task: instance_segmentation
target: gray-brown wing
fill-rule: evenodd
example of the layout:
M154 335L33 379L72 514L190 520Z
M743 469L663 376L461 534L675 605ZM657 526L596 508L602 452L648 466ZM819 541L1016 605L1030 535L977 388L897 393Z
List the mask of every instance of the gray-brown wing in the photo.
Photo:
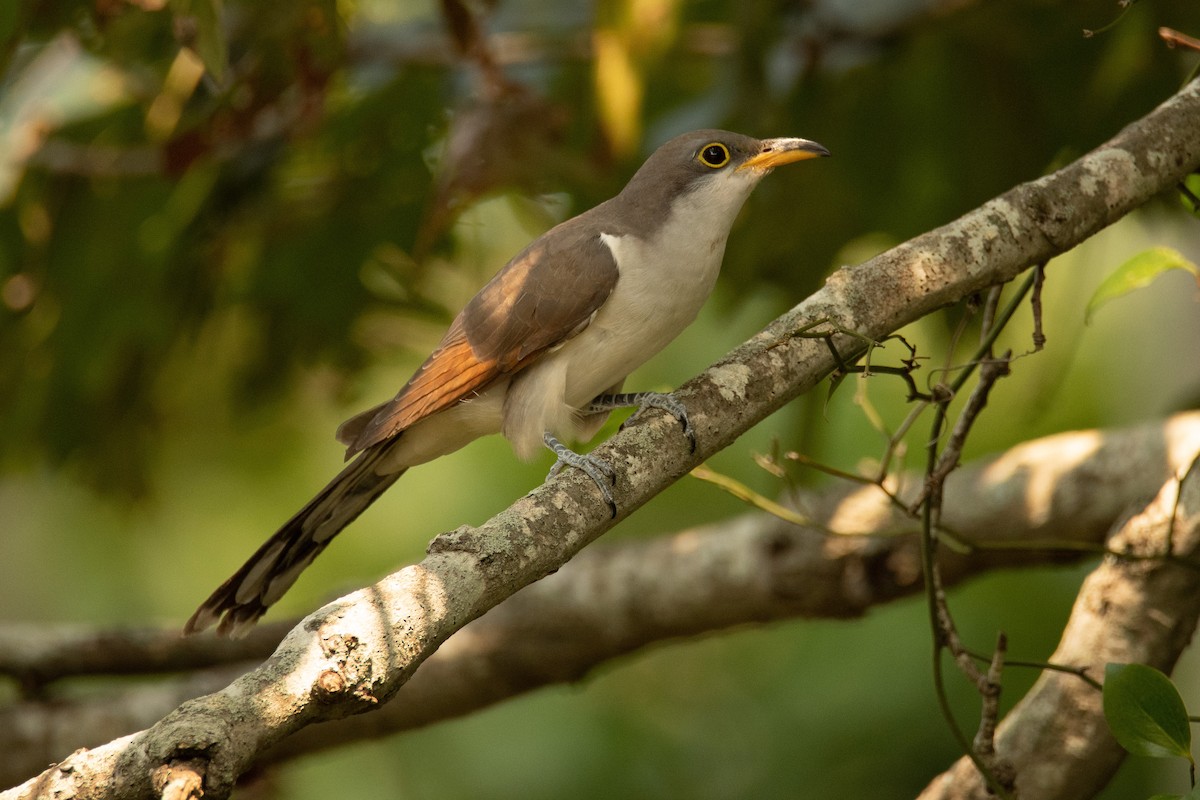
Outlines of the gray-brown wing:
M617 284L618 272L614 257L593 228L589 233L567 222L537 240L506 265L461 311L438 347L392 401L346 422L339 430L338 439L348 446L347 457L392 437L418 421L486 388L497 378L514 373L585 328Z

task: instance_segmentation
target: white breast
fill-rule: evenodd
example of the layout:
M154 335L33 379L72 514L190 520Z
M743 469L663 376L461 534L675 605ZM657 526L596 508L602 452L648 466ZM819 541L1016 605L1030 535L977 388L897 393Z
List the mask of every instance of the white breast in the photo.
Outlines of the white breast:
M505 401L503 431L521 455L533 454L539 446L545 430L573 439L579 410L661 350L694 320L716 283L731 223L759 176L725 173L676 201L671 217L649 238L600 232L600 239L616 257L620 274L613 292L584 331L521 373L512 383Z
M564 348L572 351L564 354L570 361L566 382L566 402L574 407L585 404L597 394L620 380L660 351L693 321L714 287L724 253L725 237L691 235L683 238L661 237L673 245L605 234L600 237L613 252L621 266L620 277L613 293L586 330Z

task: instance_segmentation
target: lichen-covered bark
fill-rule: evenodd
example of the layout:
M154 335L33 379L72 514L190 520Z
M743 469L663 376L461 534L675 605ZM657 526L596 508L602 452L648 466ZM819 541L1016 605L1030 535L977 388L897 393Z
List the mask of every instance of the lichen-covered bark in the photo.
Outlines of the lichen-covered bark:
M75 797L153 797L161 767L181 760L202 773L206 796L221 799L264 749L313 722L343 717L390 698L446 637L526 585L554 571L615 523L589 479L569 470L476 529L463 528L436 538L426 559L310 615L287 636L271 659L218 693L189 702L147 731L72 757L4 797L49 796L65 790ZM595 452L617 468L616 501L624 516L797 395L813 387L836 366L824 343L795 335L814 320L826 319L874 339L989 285L1006 281L1030 266L1074 246L1200 167L1200 82L1195 82L1106 144L1054 174L1020 186L955 221L858 266L838 270L822 289L679 391L696 429L697 448L691 453L674 420L650 413ZM847 354L862 346L844 335L837 340ZM330 696L327 686L340 681L347 688Z
M1200 570L1159 559L1136 561L1112 559L1101 564L1084 582L1051 663L1086 669L1089 676L1101 681L1106 663L1146 663L1169 673L1195 630L1200 613ZM1000 724L996 744L998 755L1016 769L1018 797L1057 800L1091 797L1107 784L1126 754L1109 732L1103 713L1101 693L1073 675L1047 671ZM1114 550L1145 556L1171 555L1194 563L1200 552L1200 472L1197 468L1182 483L1173 475L1146 508L1128 520L1109 543ZM964 758L929 785L920 800L985 800L994 796L988 792L973 764Z

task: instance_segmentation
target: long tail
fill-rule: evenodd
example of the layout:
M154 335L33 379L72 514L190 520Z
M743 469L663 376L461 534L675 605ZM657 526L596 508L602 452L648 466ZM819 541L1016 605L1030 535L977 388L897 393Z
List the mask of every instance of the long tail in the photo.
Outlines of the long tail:
M218 622L218 634L235 637L244 635L272 604L283 595L329 542L399 478L403 471L380 475L375 469L393 442L388 442L369 449L352 462L259 548L238 571L222 584L194 613L184 627L185 635L201 631Z

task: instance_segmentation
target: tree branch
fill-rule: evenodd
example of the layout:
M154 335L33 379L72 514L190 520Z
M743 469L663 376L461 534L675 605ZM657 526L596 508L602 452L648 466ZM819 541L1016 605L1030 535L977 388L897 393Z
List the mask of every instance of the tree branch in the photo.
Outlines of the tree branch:
M1106 662L1145 663L1170 673L1182 650L1190 641L1200 616L1200 570L1157 559L1138 561L1108 559L1085 580L1051 663L1076 667L1095 680L1103 679ZM1045 670L1035 685L1000 725L996 743L997 753L1016 768L1018 796L1060 800L1092 796L1107 784L1126 754L1110 733L1104 719L1101 692L1075 675ZM1167 481L1151 504L1128 520L1110 542L1113 549L1154 557L1169 551L1177 558L1193 561L1200 555L1200 470L1192 469L1181 483L1177 476ZM922 800L985 800L990 796L973 764L965 757L932 783L920 796Z
M746 624L805 616L847 618L920 590L915 525L877 488L838 483L822 491L794 496L789 504L804 508L815 527L798 527L761 512L651 541L590 548L557 573L521 591L450 638L420 669L391 702L377 712L306 729L263 756L270 762L444 720L547 685L577 680L601 664L650 644ZM986 545L1007 543L1009 548L954 555L943 550L942 569L949 585L990 569L1062 558L1064 550L1022 549L1053 536L1075 558L1099 547L1115 522L1200 452L1200 411L1162 422L1109 432L1086 431L1057 435L1019 445L1001 456L970 463L947 478L944 523ZM205 652L175 630L98 632L65 629L35 630L26 625L0 626L0 673L49 679L88 674L143 674L148 668L204 670L185 678L72 701L22 703L0 711L0 783L12 784L77 747L97 744L148 726L184 701L222 688L247 668L246 659L267 657L285 629L279 624ZM906 503L923 488L919 474L901 481L900 499ZM220 661L232 666L205 670Z
M60 793L80 797L154 797L160 768L188 760L210 798L223 798L263 751L314 722L341 718L375 708L395 695L422 662L455 631L519 589L551 573L614 524L588 479L568 470L477 528L463 527L435 538L425 559L315 612L289 633L269 660L220 691L184 704L148 730L72 756L4 797ZM692 454L672 418L647 414L594 452L617 468L616 499L623 517L777 409L816 384L835 367L824 344L796 334L822 318L876 340L926 314L1073 247L1200 167L1200 81L1194 83L1096 150L1051 175L1017 187L950 224L915 239L857 267L840 269L819 291L680 390L696 431L697 447ZM864 345L853 336L834 337L843 354L861 353Z

